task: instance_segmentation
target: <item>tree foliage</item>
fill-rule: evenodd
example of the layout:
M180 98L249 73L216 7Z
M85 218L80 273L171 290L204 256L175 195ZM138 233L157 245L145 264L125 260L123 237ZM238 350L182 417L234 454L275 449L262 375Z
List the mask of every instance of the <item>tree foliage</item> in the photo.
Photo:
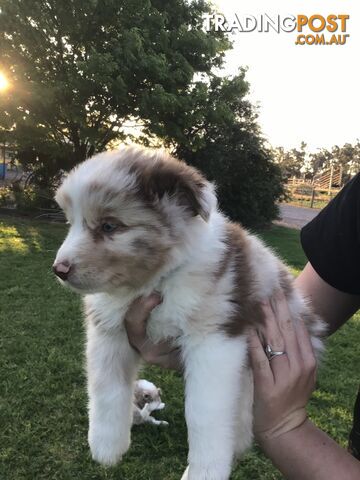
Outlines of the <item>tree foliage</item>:
M310 155L313 175L319 174L332 166L337 167L342 167L344 176L350 176L360 171L360 142L358 141L353 145L347 142L341 147L335 145L329 150L324 148Z
M343 173L343 180L351 176L360 171L360 142L358 141L353 145L349 143L345 143L342 147L335 145L330 149L323 148L318 150L317 152L307 153L306 149L307 145L302 141L299 149L295 148L286 151L283 147L278 147L273 150L275 161L281 169L282 173L285 178L297 177L298 178L303 177L311 179L321 174L332 167L342 167Z
M0 20L0 49L2 53L1 66L11 79L12 86L4 102L0 118L0 126L8 141L12 139L29 158L29 149L43 156L58 159L58 165L67 168L97 151L102 151L114 138L123 139L130 135L118 128L130 119L142 124L145 135L152 132L170 135L179 135L178 126L167 119L175 113L186 110L194 73L209 74L212 68L221 65L223 55L229 44L222 34L203 32L200 27L202 13L210 9L202 0L188 3L183 0L171 0L164 2L157 0L41 0L2 0Z
M301 142L300 149L294 148L290 150L286 150L282 147L278 147L273 150L276 163L280 166L281 171L284 178L299 177L303 174L306 174L309 166L306 161L306 148L307 146L305 142Z
M244 69L232 78L219 77L215 72L222 66L225 52L232 46L223 32L203 32L202 15L214 8L205 0L42 0L0 0L0 49L2 53L0 68L8 72L12 85L3 101L3 107L0 112L0 137L17 145L21 163L35 174L36 183L44 189L56 183L63 172L96 152L104 150L115 141L131 139L146 144L158 140L175 151L180 157L202 169L209 178L216 181L223 209L234 218L248 225L267 221L276 215L275 200L282 196L281 177L278 167L273 164L272 153L265 148L256 122L256 113L245 97L248 91ZM141 135L137 137L128 124L141 126Z
M257 226L265 224L276 217L278 212L275 202L283 197L284 193L280 168L274 162L272 152L265 145L260 133L257 121L257 115L250 103L244 99L249 86L245 80L245 73L243 69L238 76L231 80L225 80L215 79L211 82L206 95L207 103L197 121L187 133L187 141L178 145L176 151L179 156L206 173L209 179L215 182L220 203L220 208L233 219L240 220L245 226Z

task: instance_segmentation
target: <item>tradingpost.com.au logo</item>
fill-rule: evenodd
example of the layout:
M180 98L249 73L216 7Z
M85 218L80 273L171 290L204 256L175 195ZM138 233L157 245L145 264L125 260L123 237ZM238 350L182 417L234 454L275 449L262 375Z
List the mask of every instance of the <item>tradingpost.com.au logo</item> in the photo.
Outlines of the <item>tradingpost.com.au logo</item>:
M240 15L235 13L232 17L217 13L203 14L203 28L206 32L211 30L229 32L263 32L290 33L296 31L295 45L345 45L350 35L346 33L348 21L350 16L346 14L330 14L325 16L320 14L306 15L303 14L282 16L278 15L273 16L266 14L256 15Z

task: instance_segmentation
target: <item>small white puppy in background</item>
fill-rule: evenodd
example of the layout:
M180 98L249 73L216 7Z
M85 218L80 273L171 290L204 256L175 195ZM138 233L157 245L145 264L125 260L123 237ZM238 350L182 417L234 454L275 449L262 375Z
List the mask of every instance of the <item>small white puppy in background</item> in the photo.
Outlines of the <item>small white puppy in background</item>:
M150 414L155 411L164 409L166 404L161 401L161 389L156 387L154 384L144 379L140 379L135 382L133 413L133 425L138 425L148 423L155 425L162 425L166 426L169 425L167 421L157 420Z
M56 200L63 209L70 224L69 232L57 254L53 269L62 282L84 295L87 333L87 366L89 405L89 442L93 458L103 464L112 465L119 461L130 446L134 388L140 360L138 353L130 347L124 324L125 313L136 298L158 291L162 297L162 303L153 310L147 325L148 333L153 342L171 338L181 351L185 380L185 408L189 445L188 465L183 480L228 480L234 462L252 443L253 380L248 360L246 331L249 325L260 326L264 320L261 302L273 296L277 290L283 289L294 322L304 319L316 351L321 350L322 322L311 311L305 300L296 289L288 270L269 248L239 225L231 223L218 209L213 186L195 169L159 150L124 147L119 150L96 155L74 168L56 194Z

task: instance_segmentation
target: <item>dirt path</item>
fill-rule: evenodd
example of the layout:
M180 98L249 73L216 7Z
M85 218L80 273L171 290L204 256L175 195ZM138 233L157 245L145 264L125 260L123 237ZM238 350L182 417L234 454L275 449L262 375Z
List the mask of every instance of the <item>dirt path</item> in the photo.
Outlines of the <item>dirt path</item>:
M310 221L318 214L320 210L316 209L312 209L304 207L299 207L291 205L285 204L279 204L280 214L280 220L273 222L276 224L290 227L300 229L306 224Z

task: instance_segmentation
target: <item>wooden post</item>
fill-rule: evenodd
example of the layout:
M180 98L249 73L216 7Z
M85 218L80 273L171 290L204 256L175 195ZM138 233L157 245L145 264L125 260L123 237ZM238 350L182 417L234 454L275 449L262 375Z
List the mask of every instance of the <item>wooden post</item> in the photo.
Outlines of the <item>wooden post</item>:
M312 190L311 199L310 208L313 208L313 206L315 195L315 188L313 185Z
M333 180L333 172L334 168L332 164L331 167L330 172L329 185L328 194L330 197L331 193L332 186Z

